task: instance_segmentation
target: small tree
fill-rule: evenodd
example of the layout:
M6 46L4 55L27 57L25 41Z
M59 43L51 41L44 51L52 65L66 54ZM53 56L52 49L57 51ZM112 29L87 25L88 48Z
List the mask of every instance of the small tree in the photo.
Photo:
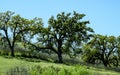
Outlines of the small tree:
M3 39L7 42L9 47L11 51L11 56L15 57L14 56L14 51L15 43L16 41L20 41L22 39L22 35L26 30L27 32L30 23L29 20L25 19L21 17L19 16L21 15L14 15L14 13L10 11L6 11L8 12L4 12L0 13L0 28L2 36Z
M118 42L116 38L117 37L111 36L107 37L109 36L95 35L95 36L84 48L85 51L84 56L85 57L87 62L94 63L95 63L96 60L98 60L102 61L105 67L108 67L108 64L110 66L115 65L113 66L118 66L118 57L117 53L118 49Z

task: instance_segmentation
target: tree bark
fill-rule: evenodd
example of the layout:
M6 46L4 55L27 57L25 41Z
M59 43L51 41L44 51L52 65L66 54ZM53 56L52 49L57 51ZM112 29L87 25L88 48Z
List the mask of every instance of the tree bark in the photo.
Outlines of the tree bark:
M60 40L58 40L58 61L59 63L63 63L62 56L62 50L61 49L62 45L62 41Z
M11 49L11 56L14 57L15 56L14 53L14 48L13 47L9 48Z
M109 65L108 61L109 63L108 59L103 57L102 60L103 63L105 67L108 67L108 63Z
M12 45L8 36L8 33L6 29L4 29L5 35L6 35L6 39L8 43L9 47L11 51L11 56L14 57L14 44L15 40L14 39L13 46Z
M59 63L63 63L62 56L62 51L60 50L58 50L58 61Z
M107 67L108 67L108 62L107 61L103 61L104 66Z

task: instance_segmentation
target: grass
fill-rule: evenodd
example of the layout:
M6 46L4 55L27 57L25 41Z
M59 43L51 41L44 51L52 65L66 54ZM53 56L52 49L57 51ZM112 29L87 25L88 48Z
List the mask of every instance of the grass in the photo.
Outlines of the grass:
M0 56L0 72L5 72L12 68L16 67L17 66L29 66L40 65L41 67L45 67L54 65L56 67L61 67L59 68L66 66L64 67L68 67L68 66L60 64L56 64L48 62L41 60L38 61L40 62L36 62L36 58L35 60L34 58L35 62L32 60L31 62L28 57L28 59L22 59L24 60L20 59L12 58L8 58ZM27 61L26 62L26 60L27 60Z
M62 69L58 72L60 72L60 74L64 75L65 73L65 72L74 74L73 73L76 75L78 75L80 74L76 74L83 71L85 71L82 73L85 73L80 75L84 75L88 75L86 74L89 73L89 75L119 75L120 73L120 72L116 72L111 70L109 70L98 68L88 66L76 65L68 65L70 66L62 64L52 63L41 60L40 60L36 62L34 62L32 59L32 63L29 59L23 59L25 60L14 58L8 58L0 56L0 75L3 73L4 73L10 70L11 69L17 67L15 66L24 67L33 67L37 65L38 66L43 67L41 68L45 68L48 70L44 72L44 75L48 74L47 71L48 72L50 72L54 70L52 69L53 70L49 69L48 68L52 66L53 67ZM30 61L25 61L28 60ZM36 59L34 60L36 61Z

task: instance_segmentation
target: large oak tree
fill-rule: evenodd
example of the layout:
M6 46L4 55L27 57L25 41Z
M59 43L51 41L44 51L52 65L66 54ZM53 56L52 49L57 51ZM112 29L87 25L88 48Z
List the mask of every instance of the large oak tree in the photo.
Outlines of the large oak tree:
M61 63L63 62L62 58L62 54L66 52L69 53L69 52L73 52L78 48L80 48L81 44L81 43L86 41L90 38L92 34L90 33L94 32L92 28L88 27L87 24L89 24L89 21L84 21L80 20L85 16L85 14L81 14L74 12L72 13L74 14L68 13L66 14L63 12L59 14L57 14L56 18L52 16L49 20L48 23L49 23L48 27L44 27L43 29L39 30L38 30L39 28L37 30L37 31L32 31L36 33L35 35L39 33L40 34L38 38L39 43L42 42L42 46L38 46L38 44L33 44L35 45L31 44L37 49L48 49L54 52L58 55L58 62Z

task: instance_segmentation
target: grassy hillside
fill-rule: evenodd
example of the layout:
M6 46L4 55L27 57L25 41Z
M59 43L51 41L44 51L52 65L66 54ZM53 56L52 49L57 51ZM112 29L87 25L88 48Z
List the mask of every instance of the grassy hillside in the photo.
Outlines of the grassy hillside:
M77 65L68 65L60 64L52 63L40 60L36 60L39 62L34 62L29 59L24 60L15 58L8 58L0 56L0 75L3 74L4 75L4 73L13 68L17 66L22 67L32 67L38 65L41 67L47 67L52 66L56 68L60 68L65 70L63 71L68 70L70 74L71 73L74 74L72 73L73 71L75 75L80 75L78 74L76 73L80 73L78 71L82 72L83 71L87 73L89 73L89 75L119 75L120 73L120 72L116 72L109 70L96 68L87 66ZM48 72L52 71L54 70L49 70L49 67L48 69L49 71ZM31 61L26 61L26 60L30 60ZM48 75L46 74L48 73L44 74L44 75ZM61 74L64 75L64 73ZM84 73L82 74L84 75ZM87 75L86 73L85 75Z

